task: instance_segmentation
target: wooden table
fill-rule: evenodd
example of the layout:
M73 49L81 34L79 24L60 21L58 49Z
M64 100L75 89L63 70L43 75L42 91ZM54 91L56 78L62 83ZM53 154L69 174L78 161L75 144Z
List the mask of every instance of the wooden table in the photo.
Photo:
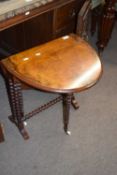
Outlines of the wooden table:
M5 57L19 52L35 46L44 43L60 36L61 36L78 31L80 27L80 32L81 34L83 29L81 25L82 23L84 27L84 17L80 16L79 21L78 20L78 15L83 5L86 0L52 0L34 0L32 6L29 6L25 4L25 10L21 3L25 0L22 0L19 2L16 0L12 0L4 2L0 2L1 9L0 14L0 50L2 51L0 54L0 58L4 58ZM14 1L13 8L10 3L13 3ZM37 2L41 4L38 6ZM36 6L34 6L34 5L36 1ZM17 10L15 6L19 8ZM86 8L86 12L87 10L87 6L85 6ZM83 12L84 8L83 8L81 12ZM4 13L4 9L5 7L5 11ZM19 4L19 6L16 5ZM42 2L47 2L45 3Z
M89 44L79 37L75 35L68 35L52 41L40 46L38 46L10 57L1 61L2 69L8 86L9 98L11 106L12 115L9 119L14 123L15 123L24 138L28 140L29 136L24 126L24 121L28 119L59 101L62 100L64 105L63 112L64 129L67 134L69 133L68 129L70 106L71 102L76 109L76 103L74 103L75 99L73 93L82 91L87 89L93 86L97 82L100 77L102 72L102 68L100 60L98 56L95 51ZM22 87L22 82L29 86L45 92L51 92L55 93L60 94L60 96L46 104L31 112L27 114L24 114L23 106Z

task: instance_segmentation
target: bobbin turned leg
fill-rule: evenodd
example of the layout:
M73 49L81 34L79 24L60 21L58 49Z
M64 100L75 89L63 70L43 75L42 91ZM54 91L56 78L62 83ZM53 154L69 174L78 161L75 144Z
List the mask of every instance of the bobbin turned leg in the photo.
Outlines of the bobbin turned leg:
M71 133L68 129L69 122L70 108L71 102L72 94L64 94L63 97L63 116L64 130L66 134L71 135Z
M78 109L79 107L79 105L75 98L74 94L72 94L71 101L71 103L74 108L74 109Z
M12 114L13 115L9 117L10 120L14 123L15 123L24 139L28 139L29 137L29 136L24 126L23 119L24 118L23 103L22 92L21 83L17 80L12 77L11 76L8 80L8 92L9 98Z

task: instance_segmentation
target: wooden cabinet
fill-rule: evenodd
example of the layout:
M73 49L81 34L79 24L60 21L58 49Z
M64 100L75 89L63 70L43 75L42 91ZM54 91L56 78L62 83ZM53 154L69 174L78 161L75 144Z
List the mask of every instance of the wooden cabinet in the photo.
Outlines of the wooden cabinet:
M14 27L9 28L8 30L4 30L3 32L0 32L0 56L1 58L8 55L15 53L16 53L25 49L24 37L24 33L23 26L21 23L20 25L18 25Z
M0 58L2 58L9 55L19 52L25 49L24 33L24 29L23 24L19 24L21 25L17 25L1 32L0 33Z
M79 0L80 1L74 0L76 1L73 1L64 5L61 7L57 8L54 12L54 34L56 37L66 34L73 32L75 32L76 26L77 18L79 11L81 8L83 4L83 2Z
M82 6L86 0L59 0L58 2L54 3L54 6L49 8L35 16L15 26L0 32L0 43L1 49L5 50L5 52L1 55L5 56L10 55L24 50L46 42L53 39L63 35L65 35L69 33L75 32L78 14ZM6 55L5 54L6 51Z
M25 44L25 49L30 48L36 45L41 44L48 41L52 39L53 33L53 29L52 25L53 21L53 11L48 11L50 12L47 12L36 17L23 23L24 25Z
M1 32L0 33L0 41L1 51L4 50L1 53L1 58L3 58L5 54L5 56L20 52L21 51L22 51L35 46L39 44L41 44L48 41L52 39L53 33L53 28L52 24L53 18L53 11L49 11L49 12L44 13L36 17L26 21L22 23L15 26L11 27L8 29Z

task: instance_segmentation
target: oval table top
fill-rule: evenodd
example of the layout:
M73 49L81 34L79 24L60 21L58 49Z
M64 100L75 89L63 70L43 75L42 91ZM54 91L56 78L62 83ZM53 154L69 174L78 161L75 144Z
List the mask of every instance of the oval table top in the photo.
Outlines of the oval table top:
M33 87L43 90L53 92L67 93L70 92L78 92L86 89L94 85L101 76L102 70L101 62L97 54L93 48L85 41L79 37L74 34L72 34L54 40L42 45L33 48L9 57L1 61L2 65L6 68L8 72L19 79L23 82Z

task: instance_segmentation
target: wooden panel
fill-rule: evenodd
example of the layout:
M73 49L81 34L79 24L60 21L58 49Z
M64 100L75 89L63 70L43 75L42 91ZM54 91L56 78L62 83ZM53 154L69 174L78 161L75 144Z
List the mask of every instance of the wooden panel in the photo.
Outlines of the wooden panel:
M67 35L74 32L75 34L75 30L74 21L73 21L67 25L63 28L58 30L55 34L55 36L54 34L55 38L61 37L62 36Z
M62 8L58 8L56 11L55 18L55 29L57 30L62 28L72 21L75 16L76 11L75 10L75 2L71 2L73 3L70 3L61 7Z
M55 14L55 28L58 29L63 27L67 25L69 25L67 24L74 20L81 7L83 3L83 1L73 1L71 2L70 2L67 4L61 7L56 9Z
M89 19L88 21L89 17L89 13L91 8L91 1L89 0L87 0L83 5L78 15L77 21L78 20L77 22L76 33L82 37L83 38L88 39L88 25Z
M0 58L3 58L7 56L27 49L43 43L48 41L52 39L52 26L53 12L51 11L46 13L45 13L34 18L21 24L15 26L1 32L0 33L0 45L1 49L0 50Z
M78 13L82 6L85 1L86 0L82 1L84 0L80 1L82 0L76 1L78 0L70 2L69 3L61 7L56 9L55 11L54 18L54 29L55 35L59 35L58 32L59 34L61 30L63 34L63 30L64 31L68 32L66 34L68 33L75 32L76 26L77 17Z
M25 22L24 25L25 31L25 35L26 49L48 41L52 39L52 26L53 12L51 11L46 13L45 13L41 15L40 15L37 17Z
M39 14L29 20L27 16L27 21L23 22L0 33L0 45L3 50L3 52L2 53L0 48L0 56L4 55L5 56L13 54L24 50L35 46L46 42L60 36L75 32L76 30L77 17L80 10L83 4L86 0L63 0L65 1L60 0L54 3L57 6L52 6L52 8L47 10L43 13L38 10Z
M1 48L6 55L11 53L15 53L25 49L24 40L24 31L23 24L21 24L16 26L15 26L1 32L0 33L0 44Z

